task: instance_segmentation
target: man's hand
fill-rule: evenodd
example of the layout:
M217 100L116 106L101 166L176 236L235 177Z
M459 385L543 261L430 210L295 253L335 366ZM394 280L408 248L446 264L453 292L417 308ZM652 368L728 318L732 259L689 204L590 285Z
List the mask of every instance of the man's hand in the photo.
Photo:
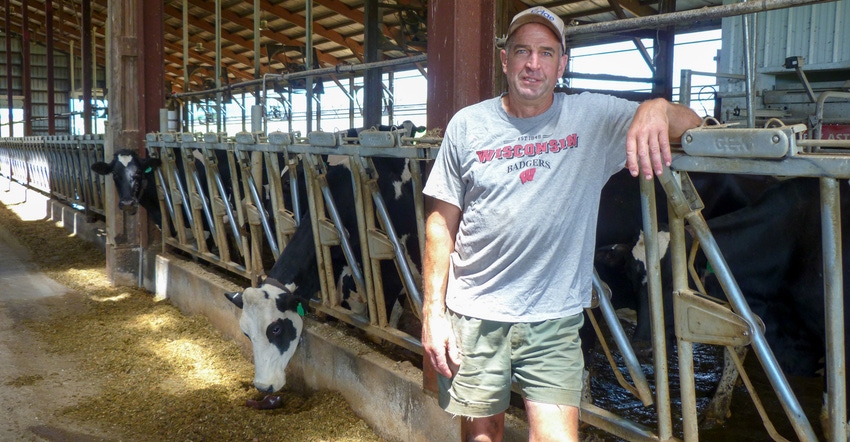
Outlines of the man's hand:
M626 166L630 171L631 175L637 177L641 170L645 179L649 180L653 179L653 174L660 175L663 170L663 166L670 166L672 159L670 144L670 138L677 139L688 129L700 125L702 121L697 114L687 107L659 98L647 101L641 104L636 111L627 135L626 150Z
M446 377L452 377L459 365L460 355L448 316L445 302L451 254L454 250L454 242L457 235L461 217L461 209L451 204L435 199L429 199L431 210L426 221L426 233L425 252L423 264L423 274L422 343L424 355L438 373Z
M436 372L448 378L452 377L459 367L460 355L455 339L450 322L443 312L438 313L434 312L423 314L422 343L423 351L427 359L435 369Z

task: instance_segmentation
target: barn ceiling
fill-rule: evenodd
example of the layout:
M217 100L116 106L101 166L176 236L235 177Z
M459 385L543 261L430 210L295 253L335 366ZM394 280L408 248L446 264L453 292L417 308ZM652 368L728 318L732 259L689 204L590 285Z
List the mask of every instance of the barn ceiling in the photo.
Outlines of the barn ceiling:
M164 59L167 81L174 84L175 91L183 89L183 53L187 51L189 71L211 69L215 64L215 2L210 0L186 0L189 18L184 24L183 11L184 0L164 0ZM362 63L364 50L364 0L313 0L313 43L318 67ZM306 0L260 0L260 73L286 73L304 69L305 26ZM583 24L658 14L660 1L672 1L680 11L722 4L722 0L661 0L655 1L633 0L505 0L509 8L520 10L535 5L546 6L563 18L566 23ZM380 38L384 59L391 59L427 53L427 0L377 0L381 17ZM221 40L223 69L230 81L239 82L254 78L254 0L222 0ZM53 0L54 39L57 50L80 54L83 0ZM0 0L9 5L11 32L20 35L27 29L33 42L44 45L46 41L45 0ZM97 65L105 65L105 29L107 18L107 0L95 0L90 2L91 20L95 41ZM587 36L576 45L612 38L622 40L629 36ZM719 26L719 21L698 23L689 23L683 26L702 28ZM0 30L6 29L6 14L0 14ZM188 50L184 51L184 27L188 35ZM23 4L27 5L27 22L24 23ZM201 83L202 79L192 77L191 81Z

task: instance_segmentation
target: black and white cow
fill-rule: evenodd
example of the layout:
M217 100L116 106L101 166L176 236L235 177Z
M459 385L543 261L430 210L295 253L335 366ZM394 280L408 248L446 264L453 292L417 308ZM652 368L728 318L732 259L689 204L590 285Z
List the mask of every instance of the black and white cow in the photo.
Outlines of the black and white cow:
M285 286L273 278L266 278L259 288L250 287L241 292L227 294L228 299L241 309L240 327L244 334L251 340L254 354L255 372L254 385L260 392L273 393L286 384L285 369L295 352L303 330L304 322L302 316L309 300L293 294L294 285Z
M96 162L91 166L91 170L101 175L112 175L119 200L118 204L120 209L130 214L135 214L138 207L142 206L153 219L157 226L162 227L162 217L155 185L155 170L161 166L161 160L157 158L141 158L136 151L123 149L115 152L112 162Z
M818 181L814 179L798 178L773 182L758 198L737 210L703 213L708 225L734 276L754 312L762 318L776 318L780 320L767 325L766 336L775 343L783 342L777 355L785 369L791 374L800 375L812 374L819 369L818 361L822 355L822 345L818 351L811 344L811 337L817 337L817 342L823 343L823 320L822 245L820 239L820 206ZM616 262L615 270L628 269L629 280L625 285L645 290L645 266L637 261L643 257L633 249L642 243L639 241L601 249L597 256L597 264ZM723 294L713 274L707 271L703 278L708 294L723 298ZM707 269L705 256L698 254L694 267ZM662 263L663 279L669 281L669 266ZM672 304L669 287L665 287L665 304ZM850 202L842 191L842 207ZM668 323L672 321L672 312L664 315ZM785 327L789 320L797 326ZM704 189L701 194L710 194L710 190ZM646 297L643 290L639 296Z
M292 354L282 350L297 347L299 334L285 336L292 341L282 346L277 340L277 334L269 332L270 327L292 317L299 304L304 308L320 289L316 252L309 212L303 216L298 227L259 288L248 288L241 294L228 292L227 297L242 309L239 326L252 342L255 364L255 386L261 391L269 393L284 387L285 378L283 374ZM415 273L419 265L420 252L416 227L413 193L408 159L372 157L380 192L386 204L390 219ZM329 166L325 177L359 266L362 245L357 226L357 217L352 199L354 190L350 169L344 163ZM335 281L339 297L353 313L365 312L365 294L357 293L346 261L340 247L331 247ZM383 260L381 266L384 299L388 314L404 298L404 286L393 261ZM249 295L259 307L252 310L246 309L244 300ZM289 288L280 292L280 286Z

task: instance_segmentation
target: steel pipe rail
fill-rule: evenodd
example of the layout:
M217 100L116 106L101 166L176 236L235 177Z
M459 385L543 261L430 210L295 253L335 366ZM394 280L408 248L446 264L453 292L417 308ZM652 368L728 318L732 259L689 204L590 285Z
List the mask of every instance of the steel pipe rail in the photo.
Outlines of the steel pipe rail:
M678 216L684 217L693 228L713 269L736 312L744 319L749 326L752 337L752 345L788 417L792 422L799 438L806 441L813 441L817 440L811 425L789 385L768 343L756 317L750 308L716 242L699 210L694 211L690 208L678 182L671 178L672 172L667 168L664 173L658 177L668 196Z
M224 92L251 88L262 85L264 91L266 89L265 85L269 78L273 80L281 80L286 81L330 74L337 74L361 72L370 69L389 67L427 62L427 55L419 55L411 57L359 64L338 65L334 67L307 70L295 73L281 74L265 74L261 79L257 79L235 83L225 86L199 91L193 91L173 94L172 96L176 98L183 98L203 96L209 96L215 94Z
M412 276L412 272L404 255L404 251L389 215L388 209L375 180L370 178L368 186L379 216L383 223L383 227L387 232L387 236L392 245L396 263L401 269L404 284L416 308L416 316L421 317L423 302L423 297L416 282ZM375 170L370 158L361 158L362 162L366 163L364 168L367 172Z
M565 33L569 42L571 36L628 31L650 28L658 28L675 25L684 22L728 17L813 4L833 2L837 0L762 0L737 3L663 14L582 25L565 27Z
M592 284L598 295L599 303L599 307L608 326L615 343L620 351L625 365L634 383L635 390L638 397L645 406L653 405L652 393L644 373L641 366L618 317L609 297L611 290L605 290L602 280L594 268Z

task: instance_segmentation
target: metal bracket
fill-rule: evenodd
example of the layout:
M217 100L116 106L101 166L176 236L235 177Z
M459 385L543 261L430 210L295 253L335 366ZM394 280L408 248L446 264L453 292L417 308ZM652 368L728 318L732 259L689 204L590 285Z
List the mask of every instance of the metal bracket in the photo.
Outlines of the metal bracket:
M678 338L691 342L725 346L742 346L750 344L752 334L748 325L744 319L733 312L730 308L719 303L700 296L689 290L674 293L674 303L675 331Z

